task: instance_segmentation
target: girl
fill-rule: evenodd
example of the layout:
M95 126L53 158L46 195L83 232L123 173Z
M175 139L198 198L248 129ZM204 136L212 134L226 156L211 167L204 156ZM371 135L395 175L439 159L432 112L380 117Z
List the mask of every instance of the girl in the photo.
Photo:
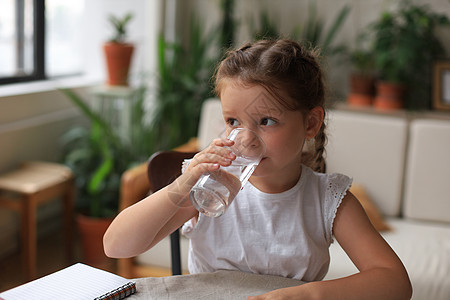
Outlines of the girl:
M252 299L410 299L412 292L410 281L403 265L393 251L372 226L358 201L348 190L352 179L340 174L324 174L324 146L326 141L324 115L324 88L321 70L314 55L292 40L262 40L230 52L218 68L216 75L216 92L220 100L228 134L235 127L245 127L257 132L266 144L266 153L250 179L222 217L210 218L198 213L189 201L189 191L202 173L228 166L235 157L226 147L234 143L225 139L216 139L207 148L195 155L183 174L168 186L121 212L104 235L105 253L112 257L131 257L148 250L166 236L184 224L182 231L190 239L189 266L190 273L207 272L224 269L282 276L307 281L304 285L276 290ZM320 281L327 273L329 262L328 248L333 239L333 235L361 272L338 280ZM313 140L313 154L305 155L302 151L305 141ZM310 168L305 165L308 156Z

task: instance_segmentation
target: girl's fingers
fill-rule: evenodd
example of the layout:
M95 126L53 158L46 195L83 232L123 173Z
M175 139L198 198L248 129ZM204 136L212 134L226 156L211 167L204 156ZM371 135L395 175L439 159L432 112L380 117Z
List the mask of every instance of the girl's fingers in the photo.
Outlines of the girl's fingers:
M227 166L231 164L231 161L235 159L235 154L231 152L232 151L226 147L231 145L235 142L224 139L215 139L208 147L195 155L191 161L190 166L194 167L198 164L206 163L219 164L223 166Z
M232 146L234 143L235 142L227 139L223 139L217 138L218 139L214 139L211 143L211 144L222 147L227 146Z
M226 166L230 165L232 160L232 157L228 155L224 156L220 154L212 153L202 153L197 156L193 158L192 162L195 163L194 166L198 164L209 163L214 164L214 163Z
M215 139L208 147L195 155L184 173L179 177L169 186L167 190L170 200L176 205L180 207L189 206L188 196L190 191L202 174L218 170L222 166L229 166L236 156L227 147L232 146L235 142L224 139Z

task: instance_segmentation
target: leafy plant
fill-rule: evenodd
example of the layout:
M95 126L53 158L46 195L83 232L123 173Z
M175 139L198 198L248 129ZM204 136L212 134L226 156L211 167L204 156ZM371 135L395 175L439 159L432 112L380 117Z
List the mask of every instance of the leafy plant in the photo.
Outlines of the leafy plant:
M342 45L333 45L334 38L341 28L346 19L351 7L347 5L343 6L338 13L330 26L326 30L323 21L317 16L317 6L316 1L310 0L308 17L304 23L298 25L290 34L291 38L307 43L312 48L320 47L323 54L327 56L331 56L343 53L345 47ZM252 23L249 24L253 35L256 39L267 38L277 38L281 36L276 23L271 20L267 11L263 10L260 15L259 28L255 28L256 26Z
M112 38L110 40L111 42L120 43L124 43L126 35L127 34L126 27L133 17L133 13L126 13L123 18L119 18L114 15L110 15L108 19L114 30L114 34Z
M351 7L347 5L343 6L339 11L329 28L325 32L324 22L317 15L317 5L315 0L309 0L309 12L305 27L301 32L301 40L304 41L309 42L314 46L318 46L321 48L324 55L331 56L343 53L345 47L342 45L333 46L333 42L336 35L338 33L346 19Z
M222 23L219 29L221 34L220 35L220 40L219 42L221 47L225 50L229 48L233 45L234 41L236 22L234 18L234 12L235 0L221 0L221 7L223 15L222 18Z
M431 11L428 5L415 5L410 0L405 0L401 2L398 10L393 12L384 12L380 19L370 25L370 28L373 32L373 50L375 57L375 65L382 80L403 84L410 88L409 99L410 108L425 108L431 103L430 99L431 83L431 67L434 60L445 53L443 46L435 34L435 29L439 26L446 26L450 25L450 20L443 14L438 14Z
M118 211L120 176L131 166L146 160L151 154L159 150L171 149L184 143L197 134L202 102L212 95L212 88L209 83L213 73L215 64L221 54L211 57L211 49L214 45L215 37L214 33L203 35L201 23L193 21L191 25L190 36L187 46L179 42L167 42L161 35L158 46L158 85L150 122L146 122L144 103L148 89L143 85L137 89L131 103L130 131L126 133L127 139L123 139L109 122L109 118L89 106L87 101L71 90L67 89L61 90L91 123L89 127L77 127L70 131L62 138L64 153L64 163L72 169L75 175L78 192L78 209L94 217L114 216Z
M360 49L356 49L350 53L350 60L352 64L355 68L358 74L362 76L366 76L373 75L374 69L374 64L373 53L368 50Z
M63 162L72 169L75 175L78 195L77 209L83 213L95 217L112 217L118 212L118 199L121 174L135 163L142 161L142 156L147 156L150 150L145 147L138 147L139 143L131 143L122 139L104 117L89 106L85 100L70 89L62 89L62 91L91 123L88 128L80 126L74 128L66 133L61 140L63 147ZM139 88L136 93L136 99L133 103L132 111L141 111L144 88ZM149 131L142 123L142 119L133 119L132 128L141 127L140 138L145 136L144 131Z
M265 10L264 10L260 13L259 28L255 28L257 27L251 21L250 25L251 31L254 33L252 34L256 40L265 39L275 39L281 36L278 30L278 26L271 20L267 11Z
M214 44L216 34L213 30L208 34L203 34L201 24L193 18L190 28L189 46L184 47L178 42L173 43L165 41L163 37L159 37L158 50L159 82L155 109L153 114L152 123L157 132L155 142L158 149L170 149L188 141L192 137L197 135L200 114L203 101L213 96L212 87L210 83L214 70L215 65L219 58L219 54L211 57L211 48Z
M352 50L344 50L347 54L349 60L354 70L353 72L359 76L368 77L375 77L375 59L373 51L369 42L367 39L368 35L365 29L358 36L356 40L356 47Z

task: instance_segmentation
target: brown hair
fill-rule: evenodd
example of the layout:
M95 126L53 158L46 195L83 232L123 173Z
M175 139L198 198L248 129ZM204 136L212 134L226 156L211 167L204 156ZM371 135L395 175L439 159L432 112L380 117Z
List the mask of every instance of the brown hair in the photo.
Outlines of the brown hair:
M225 59L221 62L216 71L215 82L215 92L219 98L226 79L235 79L240 83L246 85L259 85L263 87L279 101L282 105L291 110L301 110L305 114L315 107L320 106L325 110L325 91L322 72L318 62L318 54L314 51L307 50L303 45L288 39L281 39L277 40L261 40L251 44L247 44L236 50L229 51ZM321 127L314 139L314 151L304 155L304 162L315 170L321 172L325 172L325 164L324 155L327 138L325 132L325 123L323 122Z

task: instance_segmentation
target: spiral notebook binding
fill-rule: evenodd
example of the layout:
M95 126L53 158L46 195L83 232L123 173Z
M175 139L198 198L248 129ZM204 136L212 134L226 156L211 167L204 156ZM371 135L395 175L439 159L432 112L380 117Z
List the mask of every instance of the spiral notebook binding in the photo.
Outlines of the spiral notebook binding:
M135 293L136 291L136 285L134 282L130 282L126 284L103 295L94 299L95 300L119 300L129 296Z

